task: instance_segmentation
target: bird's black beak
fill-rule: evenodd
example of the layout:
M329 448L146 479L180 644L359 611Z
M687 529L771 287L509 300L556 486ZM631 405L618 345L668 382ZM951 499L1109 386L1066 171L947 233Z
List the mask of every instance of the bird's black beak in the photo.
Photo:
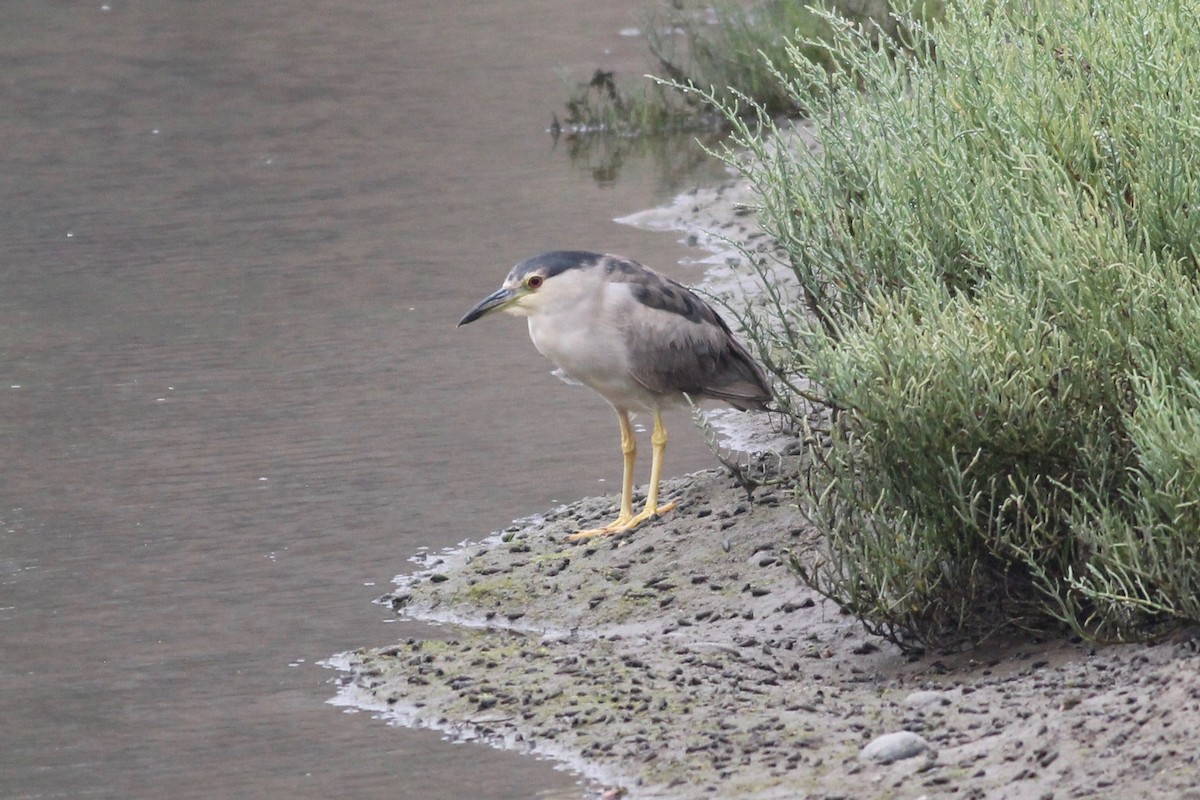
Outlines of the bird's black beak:
M486 297L466 313L458 323L458 327L468 324L492 312L503 308L519 297L519 291L509 288L501 288Z

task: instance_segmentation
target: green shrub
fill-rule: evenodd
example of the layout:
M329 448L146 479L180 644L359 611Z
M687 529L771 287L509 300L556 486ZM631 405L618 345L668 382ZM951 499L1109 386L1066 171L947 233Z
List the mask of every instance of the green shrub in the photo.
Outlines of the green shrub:
M1062 620L1088 636L1123 639L1149 636L1174 623L1200 621L1200 216L1200 6L1193 0L1148 5L1135 0L1038 2L961 1L939 23L907 23L908 51L885 50L863 29L828 18L832 41L793 44L778 74L796 106L809 110L821 147L796 149L764 109L750 122L741 113L748 104L708 92L735 126L735 146L724 153L756 184L764 223L786 250L792 283L762 264L764 297L744 315L760 354L785 387L781 404L802 425L814 401L827 410L825 435L809 437L814 466L799 496L803 508L825 533L824 545L793 560L805 578L884 635L908 647L979 639L1000 629ZM824 66L806 56L818 44L829 52Z

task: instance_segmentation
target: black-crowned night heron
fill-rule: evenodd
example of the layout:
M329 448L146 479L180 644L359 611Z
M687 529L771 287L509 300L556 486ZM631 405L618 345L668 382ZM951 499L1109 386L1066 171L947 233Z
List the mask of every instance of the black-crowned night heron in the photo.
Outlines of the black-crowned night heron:
M501 288L480 301L457 323L460 327L495 311L527 317L530 336L536 348L570 378L591 388L605 398L618 414L624 463L620 511L615 521L601 528L582 531L568 538L575 540L628 531L674 508L675 502L658 505L658 494L667 435L660 412L666 407L690 401L718 400L741 410L766 410L771 394L763 372L733 336L721 316L689 289L629 259L587 252L555 251L533 257L511 268ZM636 448L630 417L639 411L653 414L651 474L645 506L636 516L632 510L633 477Z

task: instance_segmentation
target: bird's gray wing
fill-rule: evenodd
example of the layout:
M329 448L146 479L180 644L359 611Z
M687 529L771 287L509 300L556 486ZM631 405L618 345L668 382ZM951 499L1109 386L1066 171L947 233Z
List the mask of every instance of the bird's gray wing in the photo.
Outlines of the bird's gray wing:
M725 401L739 408L763 409L771 396L763 373L746 351L733 337L728 327L716 312L689 289L638 264L622 259L612 259L609 271L611 282L624 285L628 296L619 306L633 378L649 391L663 394L683 392L698 400L708 398Z

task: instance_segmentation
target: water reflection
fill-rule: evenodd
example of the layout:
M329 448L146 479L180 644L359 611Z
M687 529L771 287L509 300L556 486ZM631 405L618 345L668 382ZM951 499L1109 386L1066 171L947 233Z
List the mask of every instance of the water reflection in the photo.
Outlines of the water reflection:
M697 184L698 173L713 172L713 160L705 150L719 143L721 137L717 134L677 133L659 136L624 136L608 133L589 133L559 137L556 146L564 150L574 168L588 175L598 186L611 186L621 178L625 168L631 164L633 169L643 169L648 165L653 166L655 183L666 193L679 193Z

